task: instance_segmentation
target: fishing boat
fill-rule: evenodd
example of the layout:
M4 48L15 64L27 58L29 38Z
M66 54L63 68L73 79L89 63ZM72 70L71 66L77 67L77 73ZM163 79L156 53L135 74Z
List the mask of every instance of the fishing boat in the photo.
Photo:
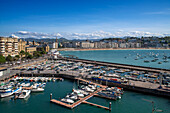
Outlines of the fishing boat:
M22 90L21 94L17 97L20 99L24 99L24 98L28 97L31 92L31 90Z
M147 60L144 60L145 63L149 63L151 61Z
M151 62L155 62L158 61L154 59L152 60L151 61Z
M158 64L162 64L162 62L158 62Z
M166 63L167 62L168 62L167 58L166 60L162 61Z

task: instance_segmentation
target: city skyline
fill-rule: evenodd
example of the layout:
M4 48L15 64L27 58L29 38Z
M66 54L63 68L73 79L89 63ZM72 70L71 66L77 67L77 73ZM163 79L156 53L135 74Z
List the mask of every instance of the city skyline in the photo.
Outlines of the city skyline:
M66 0L62 1L58 0L54 1L53 0L45 1L47 0L41 1L38 0L34 1L9 0L7 1L0 0L1 4L1 8L0 16L1 14L0 23L0 36L8 36L12 34L21 37L26 38L30 37L37 38L53 38L57 36L62 37L69 39L98 39L112 37L137 36L137 37L144 36L170 36L170 21L169 23L170 13L169 0L164 0L163 2L160 0L142 0L138 1L134 0L105 0L98 0L88 1L90 0L82 1L74 0L70 1Z

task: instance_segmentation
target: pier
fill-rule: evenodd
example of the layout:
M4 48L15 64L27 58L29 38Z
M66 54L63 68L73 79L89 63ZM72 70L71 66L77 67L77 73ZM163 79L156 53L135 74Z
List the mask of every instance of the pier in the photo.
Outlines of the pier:
M62 106L72 109L81 104L82 103L90 104L91 105L106 109L107 110L111 110L107 107L96 104L85 101L96 95L97 93L102 91L103 89L104 91L107 86L104 86L100 84L94 83L86 80L80 79L76 79L78 80L85 81L83 82L88 82L89 83L90 82L92 84L98 85L102 88L97 89L95 92L91 93L87 96L83 98L79 98L81 99L71 105L60 101L55 99L51 99L50 102L61 105Z
M90 105L95 106L96 106L100 108L103 108L107 110L111 110L109 109L111 108L107 107L93 103L85 101L82 102Z

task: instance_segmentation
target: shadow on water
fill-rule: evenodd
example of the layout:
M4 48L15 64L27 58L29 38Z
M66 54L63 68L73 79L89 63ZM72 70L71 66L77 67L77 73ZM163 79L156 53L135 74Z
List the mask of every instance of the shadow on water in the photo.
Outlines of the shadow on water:
M13 99L14 96L8 96L10 97L0 98L0 102L4 102L4 103L9 101Z

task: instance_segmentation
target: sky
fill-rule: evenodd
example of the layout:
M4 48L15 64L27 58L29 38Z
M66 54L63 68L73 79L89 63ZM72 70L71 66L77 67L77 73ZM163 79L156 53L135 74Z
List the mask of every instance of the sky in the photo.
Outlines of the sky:
M111 37L137 36L170 36L170 0L0 0L0 36L12 36L28 38L28 37L39 38L48 38L63 37L69 39L95 39Z

